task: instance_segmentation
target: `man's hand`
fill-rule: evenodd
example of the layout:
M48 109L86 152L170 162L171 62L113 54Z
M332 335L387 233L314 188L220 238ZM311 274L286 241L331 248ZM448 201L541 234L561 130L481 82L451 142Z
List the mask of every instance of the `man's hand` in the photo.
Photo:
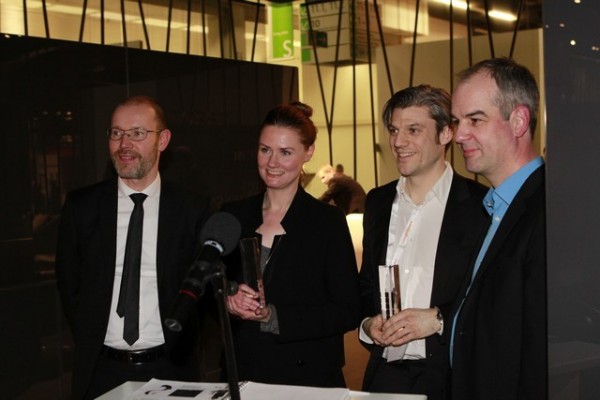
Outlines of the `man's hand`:
M382 331L383 320L381 314L370 318L366 320L363 324L363 329L366 334L372 339L375 344L382 346L386 346L382 339L383 332Z
M430 309L405 309L394 315L382 324L380 340L386 346L390 345L399 346L414 340L425 338L436 333L441 329L441 325L437 318L437 310L434 308Z

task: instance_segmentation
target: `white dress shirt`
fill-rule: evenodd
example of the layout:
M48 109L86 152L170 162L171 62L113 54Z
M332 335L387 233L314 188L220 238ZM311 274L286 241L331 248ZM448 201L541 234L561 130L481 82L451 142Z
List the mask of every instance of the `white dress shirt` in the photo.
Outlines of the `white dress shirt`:
M405 177L400 178L397 187L397 193L393 203L391 212L386 257L386 265L399 265L400 270L401 308L418 308L425 309L431 307L431 296L436 255L443 217L453 177L453 170L447 162L446 169L442 175L426 195L425 201L421 204L415 204L405 190ZM400 359L421 359L426 357L425 339L411 341L406 345L398 347L390 346L385 349L383 355L388 361L394 361ZM361 326L360 339L368 343L373 343Z
M152 184L142 191L147 197L144 202L143 238L140 277L140 292L139 339L130 347L123 338L124 319L118 316L116 311L120 289L129 219L133 210L134 204L129 195L137 192L129 188L119 177L118 182L118 206L116 248L116 265L109 321L105 338L104 344L112 348L128 350L134 350L150 348L163 344L164 340L158 302L157 275L157 244L158 222L161 182L159 174Z

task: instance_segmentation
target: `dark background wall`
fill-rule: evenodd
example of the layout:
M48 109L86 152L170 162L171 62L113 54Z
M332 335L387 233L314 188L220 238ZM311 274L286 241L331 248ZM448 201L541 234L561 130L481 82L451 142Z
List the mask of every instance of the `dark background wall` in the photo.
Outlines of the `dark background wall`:
M547 177L549 336L550 386L551 400L596 399L600 398L600 214L598 210L600 203L600 170L598 159L600 148L600 27L600 1L560 1L545 1L543 6L544 32L544 62L547 111Z
M193 190L211 197L215 210L225 200L241 197L260 190L255 158L258 128L269 108L298 98L298 77L296 68L237 61L15 36L1 36L0 41L0 108L2 125L0 155L0 252L0 382L3 398L44 399L60 399L68 396L72 348L69 330L64 323L54 281L54 254L60 207L67 191L104 179L112 172L107 153L105 132L115 103L132 94L146 94L156 97L165 109L173 137L160 167L163 179L175 180ZM217 366L218 348L211 354L205 354L205 374L210 375Z

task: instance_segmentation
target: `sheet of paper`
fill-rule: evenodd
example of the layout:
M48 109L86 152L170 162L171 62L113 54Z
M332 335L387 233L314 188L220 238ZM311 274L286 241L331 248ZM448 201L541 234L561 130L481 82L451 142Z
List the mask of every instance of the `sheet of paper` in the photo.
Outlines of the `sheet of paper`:
M188 400L224 400L229 397L228 385L224 383L192 382L170 381L151 379L131 395L128 400L164 399L171 400L183 399Z
M349 389L345 388L323 388L296 386L265 384L254 382L243 382L240 386L240 394L241 400L279 400L283 399L288 400L343 400L349 398Z
M228 383L189 382L171 381L152 379L134 392L127 400L147 400L151 399L178 400L229 400ZM307 400L344 400L349 398L349 388L323 388L296 386L265 384L254 382L240 382L240 394L241 400Z

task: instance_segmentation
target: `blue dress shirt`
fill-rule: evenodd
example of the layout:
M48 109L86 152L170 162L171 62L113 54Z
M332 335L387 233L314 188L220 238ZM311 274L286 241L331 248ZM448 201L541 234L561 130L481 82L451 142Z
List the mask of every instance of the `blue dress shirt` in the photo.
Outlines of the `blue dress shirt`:
M491 217L491 223L483 242L475 262L469 286L466 291L465 296L469 291L470 287L476 276L482 261L499 226L510 205L522 186L532 173L544 164L543 157L536 157L517 171L496 188L490 188L483 200L483 204L486 210ZM452 365L454 339L457 319L461 311L464 297L453 319L452 324L450 347L450 361Z

